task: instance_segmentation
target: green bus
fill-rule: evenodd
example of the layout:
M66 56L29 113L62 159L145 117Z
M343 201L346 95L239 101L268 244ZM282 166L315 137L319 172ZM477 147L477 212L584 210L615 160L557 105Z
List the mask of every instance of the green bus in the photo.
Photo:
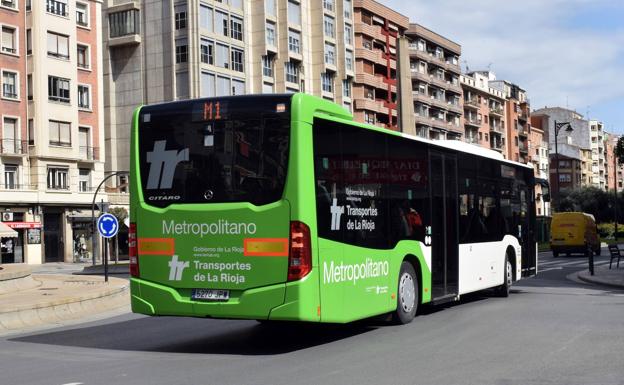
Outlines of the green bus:
M290 320L343 323L391 312L400 324L412 321L420 304L458 300L462 294L492 288L505 297L514 281L537 273L533 168L503 159L499 153L457 141L431 141L355 122L350 112L332 102L301 93L284 95L249 95L182 101L139 107L133 115L131 150L130 258L132 311L142 314L268 320Z

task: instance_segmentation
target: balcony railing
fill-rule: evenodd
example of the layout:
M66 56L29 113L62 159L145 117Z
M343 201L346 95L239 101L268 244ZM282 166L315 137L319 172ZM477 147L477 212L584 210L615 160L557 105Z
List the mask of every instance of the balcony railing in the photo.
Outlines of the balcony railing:
M2 47L1 49L3 53L4 52L14 54L17 52L15 48L3 46Z
M23 140L11 139L0 139L0 153L4 155L9 155L13 154L18 155L26 154L28 148L27 141Z
M503 115L503 109L500 107L495 107L490 109L490 114L498 115L502 117Z
M67 3L55 0L47 0L46 3L46 12L57 15L64 16L68 16L68 7Z
M475 108L479 108L479 104L477 100L475 99L465 99L464 102L464 106L469 106Z
M11 84L3 84L2 91L2 96L6 98L18 99L17 98L17 91L15 86Z
M14 9L17 8L16 0L2 0L0 4L5 7L12 8Z
M94 147L84 146L80 146L79 149L79 154L81 159L86 160L96 160L98 155L98 148Z
M5 182L0 184L0 190L36 190L36 185L26 184L18 184L9 182Z

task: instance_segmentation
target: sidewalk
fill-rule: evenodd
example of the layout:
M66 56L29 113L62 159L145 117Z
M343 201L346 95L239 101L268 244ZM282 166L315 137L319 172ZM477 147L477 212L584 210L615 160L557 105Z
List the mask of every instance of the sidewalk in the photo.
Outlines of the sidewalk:
M619 269L615 268L615 263L610 270L607 265L594 267L594 276L590 275L589 270L585 270L578 273L578 278L586 282L591 283L615 287L622 289L624 289L624 267L621 263Z
M45 326L56 326L65 323L115 310L121 311L129 307L129 282L125 279L110 277L107 284L102 276L72 275L72 273L83 268L70 264L45 265L32 267L24 264L0 265L0 335Z

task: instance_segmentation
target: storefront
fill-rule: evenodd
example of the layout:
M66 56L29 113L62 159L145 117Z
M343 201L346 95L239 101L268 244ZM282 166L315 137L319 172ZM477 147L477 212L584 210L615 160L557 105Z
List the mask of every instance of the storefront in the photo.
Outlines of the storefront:
M23 248L17 244L19 236L18 232L9 227L6 223L0 222L0 250L1 258L0 263L4 264L7 263L23 263Z

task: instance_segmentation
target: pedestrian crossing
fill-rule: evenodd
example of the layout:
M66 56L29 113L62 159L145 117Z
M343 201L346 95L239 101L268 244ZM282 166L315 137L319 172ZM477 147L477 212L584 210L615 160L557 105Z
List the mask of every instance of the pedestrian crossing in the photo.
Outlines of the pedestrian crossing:
M588 268L588 259L583 257L575 258L574 259L566 260L566 258L560 258L558 259L550 258L538 261L538 272L542 272L554 270L561 270L565 268L577 268L580 270ZM593 265L598 266L608 262L604 260L595 260Z

